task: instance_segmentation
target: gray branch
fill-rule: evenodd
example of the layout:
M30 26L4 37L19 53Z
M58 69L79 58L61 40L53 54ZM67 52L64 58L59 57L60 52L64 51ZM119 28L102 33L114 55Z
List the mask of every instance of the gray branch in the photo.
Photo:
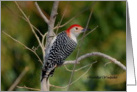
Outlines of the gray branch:
M35 4L35 5L41 16L48 25L49 21L47 17L45 16L37 3L36 1Z
M8 90L9 91L11 91L15 89L15 88L20 82L27 72L28 72L29 68L27 67L26 66L22 72L14 82Z
M80 63L80 61L86 58L93 56L99 56L105 58L109 60L120 67L124 70L126 70L126 66L125 66L119 61L114 58L111 57L107 55L100 52L91 52L93 53L88 53L79 57L77 60L78 63ZM66 61L65 60L64 65L71 64L75 64L76 60L72 60L70 61Z
M46 48L45 46L46 50L45 55L47 55L47 52L49 48L50 44L50 43L55 35L54 31L53 31L56 18L58 6L59 5L59 1L54 1L51 13L49 22L48 23L48 32L46 38L47 36L46 43ZM49 91L49 79L45 78L43 78L43 80L41 82L41 91ZM46 61L45 57L44 59L44 63ZM45 66L45 65L44 64L44 66Z
M46 47L46 52L42 53L44 54L44 62L46 61L45 58L45 57L47 54L47 52L49 48L50 44L52 40L55 35L55 34L53 30L57 27L54 27L56 18L57 13L58 15L57 11L59 3L59 1L54 1L50 17L49 21L48 18L44 15L39 6L36 1L35 3L36 7L38 10L40 14L44 20L48 25L48 32L43 35L41 34L43 38L42 43L39 38L36 34L33 28L33 26L30 22L28 18L16 2L15 2L19 9L22 13L26 19L26 20L29 24L31 28L39 43L43 51L44 50L45 50ZM93 56L99 56L105 58L109 60L120 67L124 70L126 70L126 67L119 61L114 58L111 57L105 54L98 52L91 52L93 53L88 53L77 58L77 60L67 61L63 64L65 65L70 64L76 64L80 63L80 61L86 58ZM43 78L43 80L41 82L41 91L49 91L50 86L49 81L47 78ZM14 89L17 84L19 83L20 79L16 79L18 80L16 81L15 82L9 89L10 90ZM33 51L26 46L20 42L11 37L13 40L19 43L25 47L27 49L33 52ZM44 47L44 39L46 35L46 44ZM25 88L32 89L32 88L25 87ZM35 52L34 55L35 53L38 58L39 58ZM63 24L61 27L64 26ZM66 22L65 26L67 24ZM71 83L68 85L69 86ZM72 19L73 21L73 18Z
M46 48L47 50L50 43L55 35L54 31L53 31L56 18L57 13L58 15L57 11L59 3L59 1L55 1L53 5L52 12L51 13L49 22L48 27L48 31L46 43Z

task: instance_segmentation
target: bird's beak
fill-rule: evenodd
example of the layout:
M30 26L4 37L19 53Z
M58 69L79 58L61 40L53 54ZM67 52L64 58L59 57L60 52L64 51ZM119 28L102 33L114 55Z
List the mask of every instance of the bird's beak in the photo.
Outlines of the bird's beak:
M84 28L83 27L82 32L88 31L92 30L88 28Z

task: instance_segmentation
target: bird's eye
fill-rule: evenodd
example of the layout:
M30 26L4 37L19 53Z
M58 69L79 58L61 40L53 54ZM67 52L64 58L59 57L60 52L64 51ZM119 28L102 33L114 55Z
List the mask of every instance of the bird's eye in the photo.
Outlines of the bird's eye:
M77 26L75 29L78 30Z

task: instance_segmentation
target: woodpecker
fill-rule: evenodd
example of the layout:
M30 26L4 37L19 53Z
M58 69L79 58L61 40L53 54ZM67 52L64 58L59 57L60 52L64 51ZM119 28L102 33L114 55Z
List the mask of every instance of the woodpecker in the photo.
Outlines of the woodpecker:
M49 48L47 52L47 54L45 58L46 62L45 60L44 65L42 72L42 77L41 82L42 80L42 79L46 77L47 79L50 76L52 76L56 67L60 66L64 63L66 58L73 52L77 45L77 39L78 35L87 30L85 29L81 26L77 24L73 24L75 25L71 25L67 30L60 33L56 36L55 36L50 44Z

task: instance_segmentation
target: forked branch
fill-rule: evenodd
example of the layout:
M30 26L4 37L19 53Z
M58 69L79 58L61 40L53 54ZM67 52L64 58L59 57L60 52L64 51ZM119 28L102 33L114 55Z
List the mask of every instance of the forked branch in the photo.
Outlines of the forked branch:
M58 6L59 5L59 1L54 1L51 13L49 22L48 23L48 31L46 37L47 38L46 41L45 49L46 47L45 57L46 57L47 53L48 49L49 51L50 44L52 40L55 35L54 31L52 30L54 30L54 26L56 18ZM47 78L43 78L41 82L41 91L49 91L49 80ZM46 58L45 59L44 57L44 62L46 62ZM45 65L42 66L45 67Z
M90 65L86 71L87 72L85 72L75 80L69 84L65 86L62 87L53 85L50 84L50 86L58 88L66 88L71 85L75 83L88 73L93 64L97 63L97 61L96 61L91 64Z
M21 45L28 50L35 54L38 59L38 60L42 65L43 63L42 61L36 52L32 49L28 47L24 44L17 40L7 33L3 31L2 31L4 34L13 40Z
M15 3L18 8L28 23L32 31L38 42L41 48L43 54L43 58L45 54L44 47L38 36L35 31L34 28L31 23L29 19L20 7L16 1L15 2Z
M77 60L77 63L80 63L80 61L86 58L93 56L99 56L105 58L109 60L120 67L124 70L126 70L126 67L119 61L112 57L100 52L91 52L93 53L88 53L79 57ZM71 64L75 64L76 60L71 60L73 61L66 61L65 60L64 65Z
M48 26L48 30L46 44L46 49L50 48L48 47L50 43L55 35L54 31L52 30L54 30L54 26L56 18L57 13L58 15L57 11L59 3L59 1L55 1L53 5L53 7L51 13L49 22Z
M73 20L75 19L73 18L75 18L86 10L88 9L88 8L83 11L79 13L75 16L69 20L69 21L62 25L57 26L53 26L55 25L56 15L58 14L57 11L59 3L59 1L55 1L53 4L52 10L51 12L50 19L49 19L45 16L37 3L36 1L35 3L36 7L39 12L41 16L47 24L48 26L48 32L43 35L39 30L32 25L29 19L25 14L18 4L16 3L18 2L15 2L19 10L20 10L24 17L23 17L25 21L27 21L30 26L30 27L38 42L42 50L44 59L43 58L43 62L45 61L45 57L47 54L47 52L49 48L50 44L52 40L55 35L54 30L55 29L62 27L63 27ZM69 61L65 61L64 64L64 65L71 64L75 65L76 64L80 63L80 61L86 58L94 56L99 56L105 58L109 60L120 67L124 70L126 70L126 67L119 61L114 58L111 57L105 54L98 52L91 52L93 53L88 53L79 57L76 58L76 60ZM76 71L74 66L73 70L68 70L72 72L78 71L88 66L89 66L89 67L86 72L81 75L80 77L75 80L76 81L71 82L71 78L69 84L63 87L55 86L56 85L51 85L49 82L49 80L47 80L44 78L41 82L41 90L44 91L49 91L50 86L55 87L62 88L66 88L68 87L69 89L69 86L76 82L87 73L90 69L93 63L89 65L87 65L82 67L77 70ZM37 54L33 49L31 49L22 43L12 37L8 34L4 32L2 33L6 34L9 37L23 46L27 49L34 53L37 57L42 64L42 61ZM38 90L40 89L31 88L24 86L25 87L17 86L19 88L24 88L32 90ZM35 31L36 29L42 37L42 42L39 38ZM98 27L95 27L92 31L84 35L82 39L79 40L81 40L85 37L90 33L96 29ZM91 12L88 20L86 28L88 27L89 21L91 17L92 13L93 12ZM46 38L46 44L44 44L45 36ZM45 49L46 47L46 51L45 53ZM96 63L95 61L94 63ZM78 54L77 55L78 57ZM72 75L73 77L73 74Z

